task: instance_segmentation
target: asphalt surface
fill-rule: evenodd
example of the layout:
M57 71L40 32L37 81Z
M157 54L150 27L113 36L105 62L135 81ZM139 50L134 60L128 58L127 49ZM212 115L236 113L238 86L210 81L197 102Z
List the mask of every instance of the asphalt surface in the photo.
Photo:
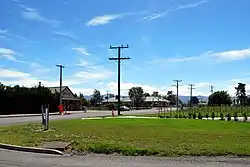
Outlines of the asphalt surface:
M0 149L0 166L3 167L101 167L99 166L106 167L178 167L194 167L192 166L206 167L210 166L215 167L220 167L224 166L231 167L250 166L250 159L244 158L234 158L216 157L212 158L204 157L175 158L170 158L148 157L131 157L102 155L70 156L67 155L63 156L59 156L40 154L20 152L5 150Z
M111 111L88 111L85 113L82 111L78 111L80 112L72 112L72 114L68 115L50 115L50 120L60 120L75 119L85 117L89 117L106 116L110 116L112 115ZM0 118L0 126L9 125L19 124L26 123L41 122L42 117L40 116L29 116L25 117L10 117ZM158 113L158 110L156 109L150 109L148 110L138 110L122 112L123 115L139 114L143 114Z

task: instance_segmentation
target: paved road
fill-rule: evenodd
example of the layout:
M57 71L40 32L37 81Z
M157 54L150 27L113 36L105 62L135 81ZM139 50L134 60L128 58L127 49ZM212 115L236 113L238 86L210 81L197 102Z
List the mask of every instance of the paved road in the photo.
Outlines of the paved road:
M104 116L109 116L111 115L111 111L89 111L86 113L80 111L78 112L73 112L72 114L68 115L52 115L50 116L50 120L58 120L73 119L85 117L89 117ZM40 122L41 120L41 116L32 116L28 117L16 117L4 118L0 118L0 126L3 125L10 125L23 123L27 123ZM139 110L126 112L122 112L122 114L126 115L135 114L145 114L156 113L159 111L156 109L150 109L148 110Z
M191 167L195 166L204 167L212 166L215 167L219 166L234 167L250 166L250 159L236 158L226 158L222 157L208 158L197 157L185 158L170 158L148 157L130 157L114 156L100 155L78 156L59 156L39 154L28 153L3 150L0 149L0 166L3 167L85 167L101 167L99 166L106 167L177 167L175 166L182 167Z

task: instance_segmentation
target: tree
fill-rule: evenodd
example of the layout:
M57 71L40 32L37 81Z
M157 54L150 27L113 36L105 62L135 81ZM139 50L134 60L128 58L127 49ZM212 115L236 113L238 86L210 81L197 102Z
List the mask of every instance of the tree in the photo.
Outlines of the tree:
M196 96L192 96L191 99L191 104L194 105L198 105L199 104L199 100ZM189 105L190 103L190 99L188 103Z
M134 102L134 104L137 108L143 104L144 100L144 93L142 88L140 87L131 87L133 88L129 89L129 93L128 94L131 100L132 99Z
M235 87L236 91L236 95L240 103L240 105L244 106L245 105L247 101L246 90L245 88L246 84L240 83L239 82L237 87Z
M148 93L144 93L144 97L147 98L145 97L150 97L150 94Z
M232 103L232 101L230 95L226 92L228 91L219 91L215 92L209 96L208 101L208 105L219 105L217 106L226 105L231 105Z
M102 102L102 98L101 94L99 90L95 89L92 96L91 100L91 104L94 105L100 104Z
M170 105L175 105L176 104L177 96L173 94L173 92L172 91L168 91L167 93L167 97L166 100L170 101ZM179 104L181 104L180 102Z
M155 90L152 94L153 97L158 97L159 95L160 94L156 91Z
M80 100L82 105L87 106L89 106L89 101L84 97L82 93L80 93L79 96Z

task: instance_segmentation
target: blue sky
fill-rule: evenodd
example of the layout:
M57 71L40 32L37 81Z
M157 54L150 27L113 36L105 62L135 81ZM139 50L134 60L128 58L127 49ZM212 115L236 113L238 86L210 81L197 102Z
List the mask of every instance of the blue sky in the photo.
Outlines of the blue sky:
M142 86L146 92L158 91L163 94L170 90L175 91L176 87L172 87L174 79L181 79L180 95L189 95L188 84L195 84L194 95L208 95L210 85L214 85L216 90L226 90L233 95L235 83L242 82L246 83L250 82L249 60L250 54L250 24L248 20L250 15L248 8L250 4L249 0L167 0L127 0L118 3L114 0L99 1L95 0L47 0L8 0L0 2L0 81L8 85L20 84L26 86L37 85L40 80L45 86L58 86L59 70L55 65L60 64L66 65L63 71L63 85L67 85L76 93L82 92L87 95L92 93L93 89L99 89L102 93L109 92L117 93L117 62L108 60L108 58L117 56L116 50L109 50L109 45L115 46L128 44L130 48L122 50L122 56L132 58L122 62L122 94L126 95L129 88L133 86Z

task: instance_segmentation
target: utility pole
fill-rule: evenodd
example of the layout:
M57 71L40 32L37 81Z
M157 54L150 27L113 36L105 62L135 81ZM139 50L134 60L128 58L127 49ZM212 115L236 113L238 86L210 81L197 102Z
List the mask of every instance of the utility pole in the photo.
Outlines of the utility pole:
M60 68L60 93L59 97L60 101L60 105L62 105L62 69L66 66L60 65L55 65Z
M196 86L193 84L189 84L190 88L189 87L190 91L190 109L192 106L192 93L193 89L196 89L192 86Z
M114 61L118 60L118 115L120 115L120 74L121 70L120 67L121 60L126 60L131 58L127 57L121 57L121 49L129 48L128 44L127 46L122 46L124 45L114 47L110 45L110 48L108 49L118 49L118 57L116 58L109 58L109 60L116 60Z
M177 94L176 92L177 96L176 103L177 107L177 111L178 111L179 105L179 83L183 81L181 80L174 80L175 83L176 81L176 85L173 86L176 86L177 90Z
M108 102L109 95L108 97L108 95L109 91L107 91L107 98L106 96L107 100L107 104Z
M211 84L210 89L211 94L213 94L213 92L214 86L212 85Z

